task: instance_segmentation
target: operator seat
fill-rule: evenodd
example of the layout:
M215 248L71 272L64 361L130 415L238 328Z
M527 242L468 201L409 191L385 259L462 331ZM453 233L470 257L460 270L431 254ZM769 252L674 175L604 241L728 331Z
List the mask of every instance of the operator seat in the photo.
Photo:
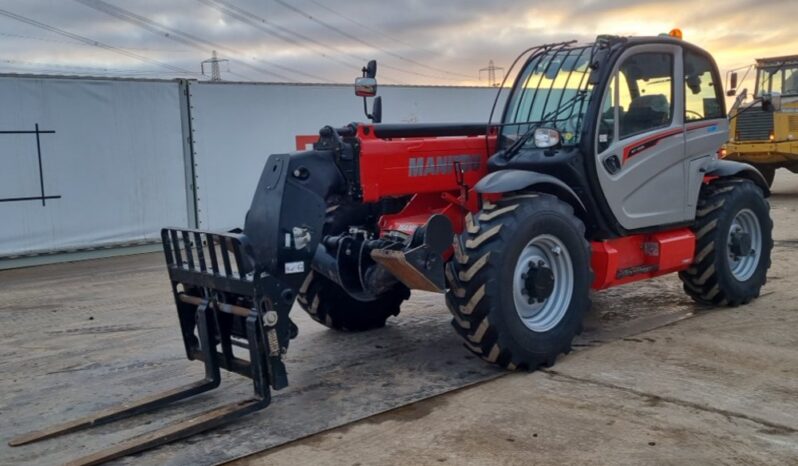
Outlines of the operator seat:
M630 103L629 108L623 116L622 121L622 136L624 136L659 127L667 124L670 119L670 105L666 96L662 94L653 94L651 95L642 95L635 98Z

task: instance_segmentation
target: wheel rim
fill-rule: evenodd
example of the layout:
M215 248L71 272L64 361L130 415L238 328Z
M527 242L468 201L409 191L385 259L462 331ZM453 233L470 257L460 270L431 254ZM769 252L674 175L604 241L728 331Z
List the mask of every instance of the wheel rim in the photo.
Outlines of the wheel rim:
M751 209L743 209L737 213L730 226L727 239L727 258L732 275L739 281L744 281L750 278L756 270L761 256L762 238L761 226L757 217Z
M573 264L567 249L559 239L550 235L541 235L532 239L522 250L515 267L513 279L513 295L516 312L526 327L535 332L544 332L553 328L562 320L569 306L573 292ZM538 277L534 287L530 289L531 274Z

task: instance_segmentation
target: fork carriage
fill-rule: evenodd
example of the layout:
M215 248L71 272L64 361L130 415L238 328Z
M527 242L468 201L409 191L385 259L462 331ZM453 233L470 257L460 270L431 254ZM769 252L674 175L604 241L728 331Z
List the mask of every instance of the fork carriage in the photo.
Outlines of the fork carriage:
M86 465L97 464L148 449L216 427L246 414L266 408L271 402L270 387L278 390L287 386L286 371L282 359L290 338L296 335L296 329L287 317L294 297L286 296L279 280L264 272L256 273L247 250L247 238L244 234L203 232L198 230L166 228L161 231L163 247L186 352L188 359L202 361L205 368L205 377L199 381L151 395L136 401L123 403L75 420L18 436L8 443L12 446L23 445L138 415L219 387L221 382L221 368L253 379L254 397L219 406L188 419L139 436L115 446L72 461L69 465ZM243 359L234 354L233 346L248 350L249 360ZM270 296L282 297L275 301Z

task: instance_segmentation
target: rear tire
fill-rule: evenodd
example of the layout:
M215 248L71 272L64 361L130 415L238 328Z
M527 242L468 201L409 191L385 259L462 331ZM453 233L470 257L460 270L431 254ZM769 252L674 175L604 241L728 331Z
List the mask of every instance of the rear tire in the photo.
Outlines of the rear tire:
M480 213L467 215L465 232L455 237L455 256L447 265L446 271L448 286L446 301L453 318L452 324L470 351L487 361L509 369L524 368L533 370L542 365L551 366L559 354L570 352L572 339L581 331L583 315L590 306L589 291L592 280L589 245L585 238L585 226L573 213L572 207L551 194L534 193L505 198L494 204L485 202Z
M679 273L686 293L700 304L716 306L736 306L747 303L759 296L761 288L766 282L766 274L771 264L772 236L772 222L769 215L769 206L760 188L749 180L732 178L719 180L702 188L698 203L694 230L696 237L696 255L694 264L688 269ZM748 240L739 240L746 235Z
M312 270L306 278L298 293L297 300L300 305L310 316L314 320L332 329L344 331L364 331L383 327L390 316L398 316L402 302L409 298L410 290L401 284L371 301L359 301L352 297L337 284L327 278Z

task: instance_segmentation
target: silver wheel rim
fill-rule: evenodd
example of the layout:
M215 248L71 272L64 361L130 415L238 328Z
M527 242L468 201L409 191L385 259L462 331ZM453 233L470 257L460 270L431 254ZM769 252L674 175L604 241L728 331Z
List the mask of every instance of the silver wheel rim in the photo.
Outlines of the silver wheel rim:
M574 277L572 260L566 246L557 238L550 235L541 235L532 239L524 248L519 256L515 269L513 279L513 295L516 312L526 327L535 332L545 332L553 328L562 320L569 306L573 292L573 281ZM541 302L534 300L531 304L526 289L526 275L532 265L541 265L541 261L543 266L551 269L554 280L552 292L546 299Z
M751 209L744 209L739 211L732 221L727 238L727 258L731 272L735 279L741 282L747 280L753 275L757 268L761 256L762 234L758 218ZM750 235L751 243L751 251L748 255L737 256L732 249L732 242L734 235L744 233Z

